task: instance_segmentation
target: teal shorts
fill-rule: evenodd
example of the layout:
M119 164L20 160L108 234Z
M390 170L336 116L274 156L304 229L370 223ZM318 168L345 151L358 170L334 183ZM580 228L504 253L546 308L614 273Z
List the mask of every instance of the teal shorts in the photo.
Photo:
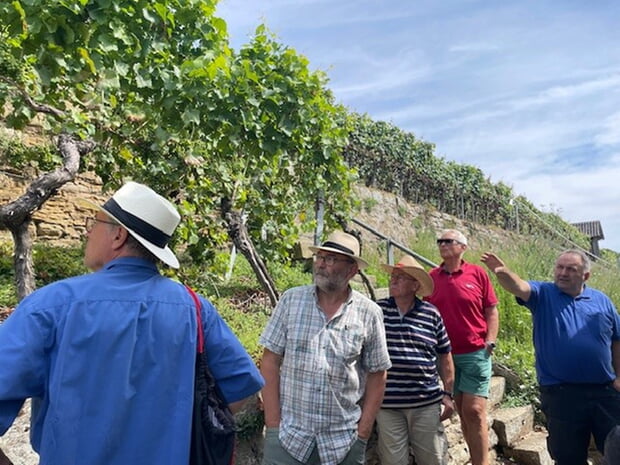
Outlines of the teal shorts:
M490 381L492 373L492 357L485 348L475 352L464 354L453 355L455 370L454 394L467 393L487 398L489 394Z

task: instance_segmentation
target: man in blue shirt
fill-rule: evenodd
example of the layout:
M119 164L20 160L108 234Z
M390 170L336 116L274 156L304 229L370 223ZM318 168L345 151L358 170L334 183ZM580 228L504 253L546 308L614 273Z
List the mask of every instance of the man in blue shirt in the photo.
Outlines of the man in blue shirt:
M94 273L57 282L40 289L24 299L0 328L0 434L4 434L13 422L26 398L33 398L31 444L40 456L40 465L125 465L130 464L173 465L188 463L189 457L197 331L194 301L184 286L161 275L156 267L159 261L176 268L179 262L167 244L181 218L173 205L146 186L130 182L117 191L85 225L88 233L84 262ZM226 400L233 410L263 386L263 380L250 357L211 304L201 297L205 348L210 368Z
M497 277L500 284L509 292L515 295L519 304L526 306L532 313L537 375L541 393L541 407L546 417L548 433L547 443L550 454L558 465L586 465L590 436L593 435L599 452L603 452L605 438L615 425L620 424L620 318L611 300L603 293L584 285L590 275L590 262L586 254L579 250L569 250L560 254L556 261L553 282L525 281L506 267L498 257L491 253L483 254L481 259Z

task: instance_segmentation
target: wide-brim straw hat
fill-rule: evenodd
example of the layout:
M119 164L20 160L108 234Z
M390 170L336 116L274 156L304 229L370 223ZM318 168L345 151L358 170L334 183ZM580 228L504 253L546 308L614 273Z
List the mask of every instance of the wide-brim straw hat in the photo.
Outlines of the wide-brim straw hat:
M422 297L428 296L432 294L434 290L434 283L430 275L426 272L421 264L413 257L409 255L404 255L396 265L385 264L381 265L384 270L391 274L396 269L400 270L414 278L420 283L420 287L416 293L418 295Z
M307 247L313 252L316 252L320 250L341 254L350 257L356 261L359 269L363 269L367 267L368 263L360 257L360 248L358 240L354 236L342 231L335 231L330 234L325 242L319 246L311 246Z
M173 268L179 268L179 261L167 244L180 221L180 216L173 204L147 186L134 182L129 182L124 185L107 201L101 206L93 205L101 210L121 225L141 244L155 256L163 262Z

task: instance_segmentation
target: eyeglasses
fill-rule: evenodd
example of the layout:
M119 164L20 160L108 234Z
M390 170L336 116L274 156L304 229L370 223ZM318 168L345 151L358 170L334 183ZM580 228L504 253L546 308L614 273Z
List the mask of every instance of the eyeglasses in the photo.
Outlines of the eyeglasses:
M443 244L444 245L462 244L462 243L455 239L437 239L437 241L436 241L439 246Z
M337 262L345 262L354 263L354 260L350 259L344 259L331 255L313 255L313 259L314 263L323 261L326 265L331 266L332 266Z
M94 227L97 222L102 223L119 226L119 224L115 222L107 221L94 217L87 217L85 220L85 226L86 232L90 233Z
M390 281L396 281L394 282L401 281L409 281L416 282L417 280L412 277L405 275L396 275L392 274L391 276L390 274Z

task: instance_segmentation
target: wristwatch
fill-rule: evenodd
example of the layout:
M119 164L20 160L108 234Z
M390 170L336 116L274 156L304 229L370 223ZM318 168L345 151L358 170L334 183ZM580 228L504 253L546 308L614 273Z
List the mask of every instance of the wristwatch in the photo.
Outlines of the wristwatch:
M444 390L443 393L444 395L450 397L448 398L453 399L454 397L453 398L453 393L449 391Z
M493 341L486 341L486 346L493 350L496 348L496 343Z

